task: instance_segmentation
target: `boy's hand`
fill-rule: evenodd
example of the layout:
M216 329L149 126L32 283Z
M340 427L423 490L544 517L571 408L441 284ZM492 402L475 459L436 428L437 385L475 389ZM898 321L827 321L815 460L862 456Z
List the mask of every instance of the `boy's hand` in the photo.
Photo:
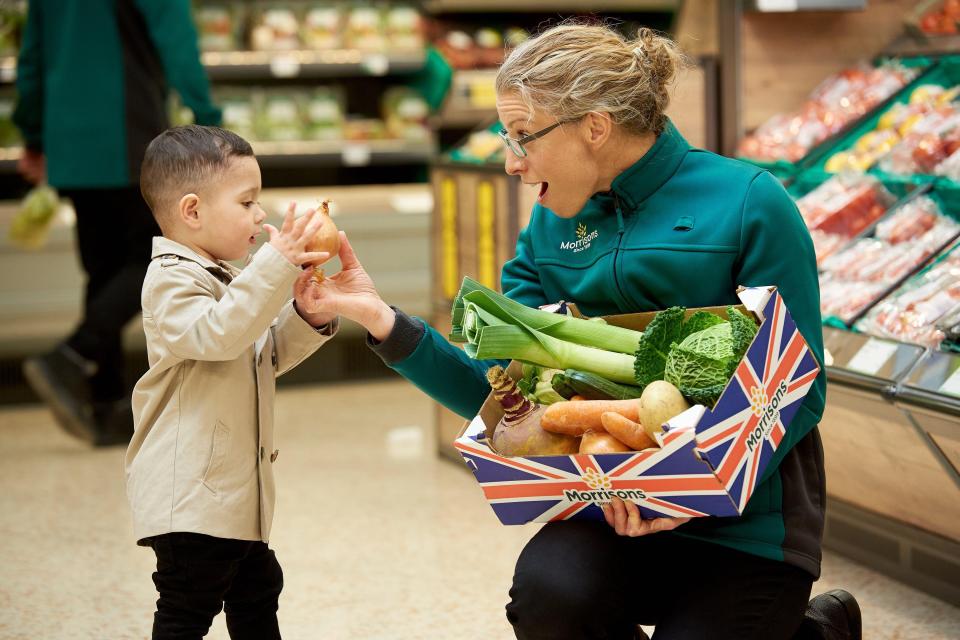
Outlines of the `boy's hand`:
M283 225L279 230L271 224L262 225L269 235L269 243L289 260L293 264L299 266L306 264L319 265L330 258L330 254L326 252L308 252L305 248L308 243L325 222L325 216L317 214L316 209L309 209L301 218L295 218L296 202L291 202L284 217Z
M312 279L313 269L307 269L294 285L297 309L306 320L315 326L325 324L339 314L360 324L377 340L384 340L393 328L395 313L380 297L372 280L357 259L344 232L340 231L340 256L342 267L338 273L326 277L318 283Z

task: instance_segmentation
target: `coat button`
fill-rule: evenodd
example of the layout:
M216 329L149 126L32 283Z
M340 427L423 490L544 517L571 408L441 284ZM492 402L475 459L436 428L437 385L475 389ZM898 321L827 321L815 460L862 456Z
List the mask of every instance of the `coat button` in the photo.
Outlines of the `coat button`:
M276 458L278 457L279 451L280 450L276 450L271 454L270 459L271 463L275 462Z

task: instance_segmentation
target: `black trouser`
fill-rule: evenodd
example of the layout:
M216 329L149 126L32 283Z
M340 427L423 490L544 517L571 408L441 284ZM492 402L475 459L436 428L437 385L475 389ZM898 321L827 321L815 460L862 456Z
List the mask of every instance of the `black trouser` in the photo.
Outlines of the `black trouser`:
M620 537L606 523L560 522L545 525L523 550L518 561L506 613L519 640L631 640L638 624L656 626L654 640L786 640L792 637L802 621L814 577L797 567L666 532L636 538Z
M223 608L230 637L234 640L274 640L280 638L277 617L278 599L283 587L283 574L274 552L263 542L226 539L191 533L171 533L147 539L157 555L157 570L152 576L159 594L153 628L152 640L198 640L207 633L215 617Z
M76 235L81 264L87 276L82 321L65 343L81 355L97 364L97 372L91 380L91 394L94 401L107 401L121 398L127 393L123 372L122 334L124 326L141 310L140 294L145 273L150 260L152 237L161 233L137 186L109 189L64 189L60 194L72 200L76 211Z

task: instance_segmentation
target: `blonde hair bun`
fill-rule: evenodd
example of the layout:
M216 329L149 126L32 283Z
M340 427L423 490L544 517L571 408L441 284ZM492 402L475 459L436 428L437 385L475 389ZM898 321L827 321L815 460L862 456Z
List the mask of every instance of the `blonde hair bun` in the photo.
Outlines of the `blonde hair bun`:
M669 86L685 63L683 55L671 39L647 28L640 28L634 40L629 41L608 26L568 22L549 29L515 48L498 71L495 86L497 94L517 93L529 107L544 111L561 120L575 120L592 111L607 112L614 122L632 133L662 132L667 122L665 112L669 104Z

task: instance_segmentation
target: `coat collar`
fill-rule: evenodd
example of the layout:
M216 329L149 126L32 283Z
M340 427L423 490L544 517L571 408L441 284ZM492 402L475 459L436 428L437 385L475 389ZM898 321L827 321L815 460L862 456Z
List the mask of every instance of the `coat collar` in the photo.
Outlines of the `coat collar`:
M240 269L224 261L213 261L197 253L184 245L163 236L155 236L153 240L151 259L166 256L175 256L198 263L204 268L217 276L226 276L227 283L240 273Z
M635 209L645 200L652 195L674 175L691 147L672 123L668 121L667 126L647 153L613 180L610 190L630 209Z

